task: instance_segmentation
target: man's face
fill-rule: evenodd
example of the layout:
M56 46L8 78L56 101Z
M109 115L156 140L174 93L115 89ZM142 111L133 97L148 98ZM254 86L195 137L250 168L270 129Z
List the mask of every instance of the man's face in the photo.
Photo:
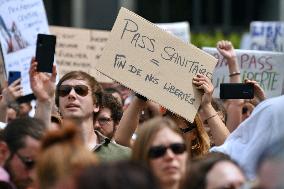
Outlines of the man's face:
M22 148L13 153L11 151L11 159L7 161L6 166L7 170L9 173L11 177L12 182L16 185L18 189L23 189L33 185L34 177L34 165L36 157L36 156L40 147L40 141L37 140L31 137L28 136L24 139L25 147Z
M111 117L111 112L109 108L103 108L99 113L96 118L94 122L94 129L97 130L102 133L102 134L110 139L113 137L115 129L115 125L113 119Z
M59 109L63 117L63 118L80 119L89 118L92 116L94 111L97 111L96 105L94 104L91 92L91 89L87 82L83 80L73 79L63 81L60 87L70 88L70 86L72 87L71 91L65 96L59 95ZM87 93L82 94L81 91L85 89L83 88L87 89ZM74 86L78 87L75 91Z

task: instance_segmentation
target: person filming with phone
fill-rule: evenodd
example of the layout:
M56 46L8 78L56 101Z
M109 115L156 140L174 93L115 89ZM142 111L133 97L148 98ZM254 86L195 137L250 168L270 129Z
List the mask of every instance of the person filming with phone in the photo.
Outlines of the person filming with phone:
M225 100L224 104L227 114L226 125L230 132L233 132L239 125L242 122L249 116L254 108L257 104L265 99L265 95L263 90L257 82L252 80L245 79L243 84L240 78L241 74L238 62L237 61L237 55L231 41L222 40L216 43L217 49L220 54L226 59L228 67L229 75L229 83L220 83L220 97Z
M1 88L0 103L0 121L6 123L7 123L7 113L8 109L11 104L16 102L16 99L22 96L23 94L23 89L21 85L21 78L18 78L8 83L6 80L4 83L3 88Z

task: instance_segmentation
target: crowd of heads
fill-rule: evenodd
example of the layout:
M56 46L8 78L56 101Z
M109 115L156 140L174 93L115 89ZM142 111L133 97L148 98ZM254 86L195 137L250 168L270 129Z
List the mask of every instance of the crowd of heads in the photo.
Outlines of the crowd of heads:
M258 160L256 171L258 178L252 182L247 179L245 173L239 164L227 154L210 152L211 147L223 144L233 130L233 127L227 128L227 124L232 123L232 111L239 115L238 125L250 117L252 111L260 102L254 103L250 101L228 101L224 102L219 99L213 99L212 95L214 87L209 79L201 75L194 76L193 83L203 93L200 107L192 122L168 110L142 96L131 91L122 85L116 84L105 86L87 73L80 71L73 71L64 75L55 87L55 71L50 75L36 71L37 62L33 60L31 64L30 73L31 87L37 99L36 118L30 117L31 104L27 103L19 104L15 116L6 117L7 126L0 132L0 186L4 188L31 189L59 189L100 188L104 189L121 188L199 189L231 189L252 188L275 189L284 187L281 177L283 173L283 139L264 149L260 156L254 157ZM16 98L15 86L11 86L6 94ZM0 106L14 107L12 103L0 104Z

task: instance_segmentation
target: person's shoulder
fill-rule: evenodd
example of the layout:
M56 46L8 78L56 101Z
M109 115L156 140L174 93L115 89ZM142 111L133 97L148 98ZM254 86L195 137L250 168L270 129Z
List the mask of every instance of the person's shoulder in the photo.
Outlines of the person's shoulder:
M123 146L113 142L114 141L111 141L107 142L103 143L105 144L100 145L100 147L95 150L96 155L98 156L101 161L116 161L120 160L129 159L131 155L131 149L127 147Z

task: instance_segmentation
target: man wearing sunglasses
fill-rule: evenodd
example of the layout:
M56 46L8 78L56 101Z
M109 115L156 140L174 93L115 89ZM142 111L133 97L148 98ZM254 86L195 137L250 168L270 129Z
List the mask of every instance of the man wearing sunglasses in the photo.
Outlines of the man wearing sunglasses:
M16 119L10 122L5 128L3 132L3 139L6 144L7 148L8 156L6 161L3 167L8 171L11 180L14 185L19 189L25 189L33 185L34 177L33 179L35 161L40 145L40 140L44 133L46 128L43 122L34 118L22 118Z
M52 75L40 72L37 72L37 63L33 58L30 70L30 81L33 92L37 98L37 102L36 117L40 118L50 125L51 110L53 105L54 95L55 91L55 102L63 119L68 119L74 122L81 129L86 146L91 150L96 151L101 160L111 160L124 159L130 156L130 151L128 148L115 144L109 139L98 132L94 132L94 117L100 110L99 106L101 101L102 89L99 83L95 79L95 78L84 72L80 71L73 71L66 74L61 78L56 87L55 88L56 70L54 66Z

